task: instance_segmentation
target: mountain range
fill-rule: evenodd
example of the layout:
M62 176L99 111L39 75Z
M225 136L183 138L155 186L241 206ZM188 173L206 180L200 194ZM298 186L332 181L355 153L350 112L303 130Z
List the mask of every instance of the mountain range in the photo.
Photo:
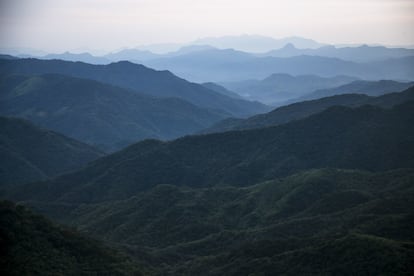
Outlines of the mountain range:
M214 110L217 112L221 112L230 116L243 117L267 111L268 107L262 104L228 97L224 95L208 89L201 85L189 82L176 76L168 71L157 71L138 64L131 63L126 61L122 62L112 63L108 65L94 65L78 62L72 62L57 60L18 59L14 60L0 60L0 74L20 74L24 75L45 74L60 74L80 78L91 79L100 82L117 86L146 94L155 97L175 97L186 101L202 108Z
M278 73L280 74L273 74L262 80L248 80L237 82L225 82L220 84L228 89L237 93L247 99L259 101L267 104L276 105L286 102L291 99L297 98L312 92L315 90L326 88L331 88L346 84L356 80L356 78L345 76L339 76L327 78L321 77L314 75L307 75L291 76L293 75Z
M413 102L407 102L387 110L371 106L364 106L354 109L342 106L335 106L306 118L278 126L265 128L186 137L169 142L163 142L155 140L147 140L133 145L121 151L98 160L82 170L56 179L50 182L27 185L16 195L16 199L28 198L48 201L85 202L98 202L122 199L160 184L170 184L178 186L205 187L226 185L245 186L277 177L285 176L305 169L329 167L370 170L375 171L414 166L414 133L410 127L413 122Z
M72 61L77 62L81 62L93 64L108 64L112 61L104 57L100 57L94 56L88 53L75 53L65 52L61 54L48 54L40 58L47 60L54 60L52 59L59 60Z
M28 76L16 75L0 76L0 114L7 116L14 116L27 119L45 128L59 132L67 136L98 147L106 151L114 151L137 141L148 138L169 139L175 138L201 130L226 117L226 113L213 110L203 109L178 98L155 98L148 95L87 79L83 79L60 75L46 75Z
M0 245L0 275L302 275L411 275L414 270L414 113L413 56L410 50L379 47L330 47L301 37L278 40L254 36L207 38L167 53L151 53L142 48L122 49L103 56L66 53L35 59L0 55ZM273 109L263 103L247 101L245 97L280 106ZM256 53L224 48L233 45ZM294 43L279 50L277 44ZM154 66L165 71L158 71L145 66ZM157 45L171 48L179 45Z
M366 62L379 61L394 58L400 58L410 56L414 56L414 49L398 48L389 48L382 46L371 46L365 45L354 47L338 47L331 45L313 49L298 49L292 43L288 43L283 48L277 49L261 54L261 56L288 57L298 56L303 55L320 56L338 58L344 60L356 62Z
M412 207L414 173L412 169L414 162L413 101L407 101L388 110L370 106L353 108L336 106L306 118L275 127L187 137L169 142L147 140L95 161L81 170L49 181L29 184L7 190L7 197L20 200L33 209L65 224L75 226L87 235L126 246L131 257L154 275L239 275L244 273L319 274L376 274L403 275L411 270L414 253L410 242L413 238ZM351 268L343 263L353 263Z
M320 89L302 95L302 96L285 101L283 104L288 104L294 102L298 102L316 99L335 95L339 95L348 93L352 93L363 94L370 96L378 96L389 93L402 91L414 85L414 82L399 82L391 80L370 81L358 80L352 82L335 87L330 88Z
M413 86L402 92L391 93L376 97L363 94L348 94L336 95L328 97L324 97L319 99L299 102L284 106L279 107L268 113L256 115L246 119L227 118L221 121L209 128L202 130L201 133L209 133L258 128L273 126L286 123L292 121L302 119L314 114L318 113L328 108L335 106L345 106L354 107L366 105L372 105L384 108L390 108L394 106L414 99L414 86ZM381 93L380 91L374 92L378 87L381 91L381 82L375 83L366 83L375 89L370 93L377 95Z
M248 52L259 53L281 48L287 44L292 44L299 48L305 48L303 49L312 48L317 48L323 46L323 44L311 39L296 36L281 38L278 39L264 36L256 35L242 35L238 36L209 37L196 40L191 44L200 45L209 45L221 49L227 49L231 48L236 50Z
M232 49L211 49L182 55L174 57L163 57L156 59L148 60L142 63L148 66L160 70L170 70L179 76L192 81L199 82L220 82L241 81L251 79L262 79L272 74L279 73L283 73L293 75L317 75L321 77L334 77L340 75L344 75L358 78L376 80L381 79L414 80L414 56L408 56L364 63L353 62L331 57L304 55L289 57L283 57L257 56L249 53L237 51Z

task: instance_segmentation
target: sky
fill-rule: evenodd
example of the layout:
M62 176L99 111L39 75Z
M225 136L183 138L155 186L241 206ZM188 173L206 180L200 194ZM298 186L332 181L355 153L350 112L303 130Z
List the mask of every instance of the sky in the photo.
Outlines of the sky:
M59 52L78 49L98 49L108 51L126 47L131 48L140 45L159 43L184 43L204 37L249 34L268 36L278 38L289 36L300 36L331 44L359 43L393 45L414 45L414 0L252 0L91 0L0 0L0 48L33 48L51 52Z

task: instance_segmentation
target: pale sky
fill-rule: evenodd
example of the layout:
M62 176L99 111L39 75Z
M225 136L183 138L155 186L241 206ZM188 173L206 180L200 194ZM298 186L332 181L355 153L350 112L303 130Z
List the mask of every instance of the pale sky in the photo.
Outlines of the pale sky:
M133 47L144 44L163 43L182 43L209 36L253 34L275 37L298 36L309 38L325 43L339 44L348 43L379 43L389 45L414 45L414 0L273 0L98 0L0 0L0 47L27 47L56 52L81 48L112 50L123 47Z

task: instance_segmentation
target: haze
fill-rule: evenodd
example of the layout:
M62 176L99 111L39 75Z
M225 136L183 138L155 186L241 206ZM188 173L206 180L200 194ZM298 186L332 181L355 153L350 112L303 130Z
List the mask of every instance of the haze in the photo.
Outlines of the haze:
M2 0L0 8L0 42L2 48L13 47L24 47L40 49L51 52L79 49L99 49L107 51L125 47L133 47L138 45L169 42L182 43L209 36L217 36L251 34L275 37L300 36L311 38L321 42L334 44L355 43L366 43L390 45L414 45L414 0L352 0L344 1L322 0L313 1L303 0L257 0L253 1L241 0L146 0L64 0L60 1L48 0L31 1L27 0Z

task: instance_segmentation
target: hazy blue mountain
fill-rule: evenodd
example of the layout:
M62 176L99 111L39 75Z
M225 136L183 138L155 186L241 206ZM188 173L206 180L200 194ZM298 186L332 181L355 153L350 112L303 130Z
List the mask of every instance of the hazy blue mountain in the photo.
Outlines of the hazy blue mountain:
M52 131L39 128L25 120L13 118L0 117L0 185L2 186L7 184L12 185L42 180L78 169L99 157L103 156L102 152L90 146Z
M215 49L215 48L209 45L188 45L182 47L176 51L173 51L165 54L162 56L166 56L170 57L175 56L180 56L180 55L192 53L202 51Z
M202 83L203 86L209 89L214 91L232 98L239 99L244 99L243 97L236 93L227 89L224 87L218 84L212 82L208 82L206 83Z
M140 62L150 59L158 58L160 56L158 55L146 50L130 49L124 49L117 52L113 52L103 56L107 59L113 62L123 61Z
M192 81L199 82L218 82L241 81L251 79L262 79L267 77L272 74L279 73L294 75L317 75L323 77L334 77L340 75L344 75L357 78L378 80L379 79L414 80L414 56L384 60L384 61L365 63L357 63L336 58L304 55L284 58L272 57L259 57L251 54L230 49L213 49L195 52L174 57L164 57L144 62L145 65L161 70L170 70L179 76Z
M270 112L263 114L256 115L246 119L237 119L231 118L225 119L202 131L199 133L208 133L223 132L233 130L238 130L258 128L273 126L304 118L333 106L346 106L355 107L369 104L385 108L389 108L408 101L414 100L414 86L400 93L392 93L376 97L372 97L362 94L346 94L338 95L312 100L295 103L277 108Z
M378 96L389 93L402 91L414 85L414 82L399 82L390 80L370 81L358 80L353 82L336 87L332 88L322 89L311 92L303 95L303 96L289 100L286 103L298 102L332 96L334 95L347 94L352 93L363 94L371 96Z
M398 58L410 56L414 56L414 49L396 48L389 48L382 46L370 46L366 45L354 47L336 47L331 45L322 47L315 49L299 49L290 43L281 48L262 54L263 56L286 57L305 55L319 56L339 58L345 60L357 62L365 62L380 61L392 58Z
M144 275L140 273L145 271L124 254L101 243L94 239L88 238L74 230L57 225L42 216L34 214L25 207L6 201L0 201L0 240L2 257L0 261L0 274L5 275L120 275Z
M112 61L111 60L104 57L100 57L94 56L88 53L81 53L77 54L68 52L65 52L61 54L49 54L38 58L43 59L48 59L46 60L53 59L78 62L76 61L83 62L93 64L108 64Z
M25 56L43 56L48 54L48 53L42 50L24 47L0 47L0 52L4 54L10 55L18 57Z
M59 75L49 75L27 76L12 75L0 77L0 114L25 118L43 127L54 130L76 139L99 147L105 150L115 150L132 143L147 138L171 139L200 130L225 117L223 113L203 109L177 98L154 98L147 95L86 79L82 79Z
M323 44L317 42L311 39L304 38L295 36L291 37L282 38L278 39L264 36L256 35L241 35L239 36L209 37L196 40L191 44L201 44L210 45L214 47L224 49L231 48L242 51L259 53L269 51L275 49L281 48L288 43L292 43L299 48L317 48L322 46Z
M229 82L221 83L223 86L237 93L245 98L262 102L268 104L275 104L286 101L290 99L299 97L318 89L334 87L349 83L357 79L353 77L341 76L326 78L313 75L306 75L294 76L287 74L273 74L262 80L249 80L237 82Z
M277 177L285 176L305 169L330 167L376 171L400 168L409 168L414 166L414 130L412 126L414 122L414 100L387 110L371 106L365 106L353 109L348 107L336 106L306 118L274 127L186 137L169 142L162 142L155 140L149 140L138 143L112 155L102 158L80 171L60 177L48 182L26 185L19 191L13 193L13 199L26 199L48 201L61 201L77 203L99 202L129 198L133 195L152 188L159 184L169 184L179 186L203 188L225 186L246 186Z
M0 59L6 59L6 60L8 59L11 60L19 58L11 55L5 54L0 54Z
M136 49L145 51L149 51L158 54L166 54L171 52L178 51L181 47L186 46L182 43L156 43L154 44L139 45L134 48Z
M259 103L254 103L244 100L230 98L214 91L208 89L198 84L189 82L176 76L170 72L166 71L157 71L138 64L127 62L120 62L107 65L95 65L55 60L20 59L18 60L0 60L0 73L7 74L13 73L20 74L44 74L51 73L67 75L75 77L90 79L145 93L152 96L159 97L176 97L187 101L199 107L216 110L221 113L228 114L229 116L244 117L251 115L268 111L268 107Z

